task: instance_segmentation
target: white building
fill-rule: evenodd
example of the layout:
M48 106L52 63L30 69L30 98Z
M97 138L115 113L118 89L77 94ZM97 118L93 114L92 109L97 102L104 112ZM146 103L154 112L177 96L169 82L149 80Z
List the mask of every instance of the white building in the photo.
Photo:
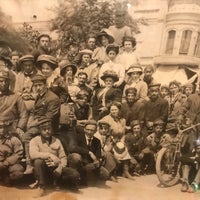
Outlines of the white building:
M198 72L200 60L200 51L199 47L200 43L200 0L139 0L137 6L130 11L136 19L137 18L142 17L147 19L148 25L146 26L140 26L141 34L136 35L137 40L138 42L137 51L140 55L142 64L153 64L156 68L156 72L154 76L160 83L165 84L172 80L177 80L183 83L192 82L196 77L196 72Z

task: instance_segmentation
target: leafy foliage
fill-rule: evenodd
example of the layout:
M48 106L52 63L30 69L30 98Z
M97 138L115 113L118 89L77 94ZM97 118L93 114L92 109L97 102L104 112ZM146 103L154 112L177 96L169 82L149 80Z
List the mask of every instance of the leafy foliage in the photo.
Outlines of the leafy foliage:
M59 30L59 40L61 51L65 49L69 44L74 42L79 44L79 45L85 41L89 33L96 33L100 31L104 28L108 28L110 26L114 24L114 13L116 9L125 9L127 12L127 1L120 1L125 3L119 3L119 1L115 0L106 1L100 0L60 0L59 6L55 8L56 17L52 21L52 30ZM129 15L126 21L128 26L129 24L133 31L134 32L139 32L138 26L136 21L132 19Z

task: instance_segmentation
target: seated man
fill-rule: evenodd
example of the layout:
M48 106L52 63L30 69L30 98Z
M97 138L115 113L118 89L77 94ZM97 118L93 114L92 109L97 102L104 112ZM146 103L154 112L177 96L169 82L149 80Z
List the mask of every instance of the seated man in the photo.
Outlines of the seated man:
M15 180L22 178L24 169L20 163L21 160L23 156L23 147L21 141L16 137L9 131L11 125L13 124L6 124L1 121L0 124L0 179L4 182L2 183L8 184Z
M83 184L87 184L88 178L89 178L89 174L93 174L96 178L104 181L108 179L109 178L109 174L107 170L102 166L101 165L102 154L101 153L101 144L100 140L95 137L94 136L94 135L97 130L97 125L96 121L92 120L89 120L85 123L83 132L77 134L77 143L73 150L73 153L69 155L69 166L76 168L79 172L81 176L82 185Z
M62 145L59 140L52 136L52 124L51 120L47 118L43 118L40 122L39 127L40 131L40 135L33 138L30 142L30 147L29 151L30 153L30 157L33 163L34 167L35 176L38 183L39 188L39 192L36 196L42 196L45 194L45 190L49 180L53 180L53 185L58 186L59 181L65 185L71 183L71 185L76 186L78 182L79 178L79 174L74 169L66 167L67 163L67 158Z

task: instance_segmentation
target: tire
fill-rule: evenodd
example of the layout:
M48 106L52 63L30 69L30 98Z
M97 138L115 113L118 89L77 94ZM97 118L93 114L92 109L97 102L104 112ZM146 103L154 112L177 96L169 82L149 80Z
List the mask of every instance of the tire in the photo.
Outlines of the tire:
M165 147L160 150L157 155L156 162L156 173L159 180L162 185L166 187L169 187L174 185L177 184L180 179L180 171L181 163L179 162L179 158L176 158L174 159L175 146L168 146L170 147ZM175 162L172 161L174 160Z

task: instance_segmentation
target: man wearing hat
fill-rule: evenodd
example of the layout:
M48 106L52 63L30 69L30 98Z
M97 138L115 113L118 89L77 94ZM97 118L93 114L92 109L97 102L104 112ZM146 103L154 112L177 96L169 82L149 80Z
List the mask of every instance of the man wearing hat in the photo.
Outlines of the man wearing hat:
M21 68L21 72L19 72L16 76L15 90L14 88L15 93L16 93L22 96L22 98L26 101L31 100L33 99L32 94L32 84L33 86L31 79L36 73L37 72L34 65L34 57L31 55L23 55L19 60L19 64Z
M12 181L22 178L24 169L22 165L20 163L23 156L23 146L21 142L18 137L14 136L13 132L10 129L11 124L0 121L0 179L4 182L2 183L9 184L14 182Z
M164 99L159 96L160 89L160 85L158 82L157 84L153 84L149 85L149 99L145 104L145 121L146 123L150 122L154 122L157 119L162 119L165 124L167 123L168 115L168 104L167 100Z
M127 78L126 83L124 87L122 101L123 103L125 100L125 90L130 87L133 87L137 89L137 99L141 101L147 100L148 98L147 96L148 88L147 84L141 79L141 76L143 72L142 67L139 65L132 64L128 69L126 73L128 77Z
M70 182L73 186L77 186L78 182L80 178L78 173L73 169L67 167L67 158L62 145L60 141L51 134L53 134L52 127L52 120L48 118L44 118L38 123L39 127L40 135L33 138L30 142L30 158L33 163L35 176L38 184L39 190L38 197L43 196L45 192L46 187L49 181L55 185L53 186L58 186L59 182L65 186Z
M123 103L121 109L121 113L122 117L126 119L126 126L130 127L130 125L131 121L136 120L138 120L142 122L140 123L144 122L144 112L145 112L144 108L144 103L140 101L138 101L136 97L137 93L137 89L133 87L129 87L131 88L127 88L125 92L126 100L127 101Z
M4 70L0 70L0 105L1 103L0 112L0 118L3 123L10 124L10 126L9 127L12 132L17 132L21 138L21 136L25 130L28 117L28 113L27 112L26 107L22 99L18 94L14 94L13 92L9 90L10 82L9 76L9 72Z
M38 68L47 79L46 82L47 82L47 86L50 87L54 84L55 79L58 77L60 72L59 72L55 71L57 70L59 71L58 66L58 62L57 62L55 57L50 55L46 55L45 54L38 56L37 60L36 65Z
M83 132L78 134L76 144L74 148L73 152L69 157L69 167L71 162L71 168L76 168L79 172L81 176L82 182L84 184L86 184L88 179L88 174L91 173L95 176L95 178L106 181L109 177L109 173L108 172L105 168L101 166L101 161L102 157L101 150L101 144L100 140L95 137L94 135L97 130L97 125L96 121L92 120L87 120L84 126L84 130Z
M103 81L102 82L101 77L105 71L110 70L111 70L115 71L119 78L119 80L113 84L115 85L113 86L117 87L121 86L124 81L125 77L125 69L116 59L116 58L119 53L119 46L115 44L109 44L106 48L106 53L109 59L109 61L103 64L99 71L99 83L101 87L104 87L105 85Z
M39 121L46 117L50 118L54 122L53 127L54 134L57 134L57 132L59 121L60 100L59 100L58 96L48 89L46 83L46 78L43 74L39 73L37 73L31 79L33 83L33 88L36 94L36 97L34 107L30 112L30 113L27 125L27 130L25 134L23 136L23 141L25 145L25 150L27 161L27 167L25 172L23 173L28 174L32 172L32 168L30 164L29 153L29 143L32 138L36 136L39 132L38 125Z
M119 80L118 76L115 71L109 70L108 70L104 72L105 73L101 76L101 80L104 82L105 86L104 88L101 88L95 91L95 93L92 99L93 118L97 120L98 120L108 114L108 109L109 105L113 102L120 102L122 94L121 95L121 90L118 88L113 87L115 82L116 82Z
M115 42L119 45L120 45L123 37L126 36L131 36L132 34L131 28L125 24L126 20L127 11L126 10L122 8L123 9L117 9L115 12L115 24L109 27L108 29L111 34L114 38Z
M37 47L34 51L33 49L32 55L34 56L34 61L36 61L39 55L45 54L50 55L52 54L52 51L50 45L51 38L50 37L48 34L40 34L37 39L38 45L37 43Z

